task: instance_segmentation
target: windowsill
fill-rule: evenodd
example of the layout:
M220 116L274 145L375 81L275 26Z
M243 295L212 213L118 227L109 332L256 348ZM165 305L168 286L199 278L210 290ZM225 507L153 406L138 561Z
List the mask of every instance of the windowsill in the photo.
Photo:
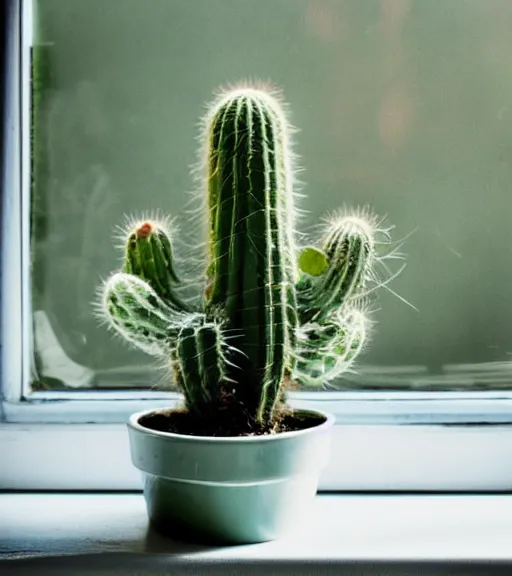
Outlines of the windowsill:
M281 566L283 574L319 573L338 574L342 565L348 574L360 573L361 567L366 566L366 574L378 573L385 564L391 574L417 573L421 565L429 564L429 572L437 566L442 574L448 564L465 564L464 574L477 574L484 564L486 575L496 563L512 562L512 495L318 495L309 519L280 541L248 546L209 548L178 543L163 538L148 528L142 494L102 494L2 493L0 497L0 570L10 574L121 574L125 576L132 574L193 573L200 566L210 574L236 574L243 562L243 573L264 573L270 565Z

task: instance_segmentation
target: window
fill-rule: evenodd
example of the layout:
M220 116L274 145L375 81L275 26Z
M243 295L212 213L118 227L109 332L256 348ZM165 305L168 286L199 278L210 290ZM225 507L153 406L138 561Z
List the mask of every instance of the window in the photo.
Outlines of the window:
M333 489L503 489L512 478L510 436L512 371L509 331L509 258L512 166L507 152L512 144L511 82L508 61L512 7L507 1L430 3L413 0L243 0L234 7L230 0L152 0L151 4L130 0L20 0L7 2L6 35L2 275L2 420L0 436L41 464L45 476L31 464L11 463L0 474L0 487L132 487L138 484L130 468L123 422L135 409L173 404L180 398L150 359L113 339L91 314L96 287L119 261L111 236L126 214L160 211L174 215L182 224L178 247L183 272L193 274L196 261L187 258L187 246L198 244L196 230L186 224L198 116L216 87L245 78L269 79L283 90L300 131L295 144L305 171L305 231L335 207L369 205L395 225L394 240L405 238L407 268L379 293L374 342L358 363L356 373L347 375L328 390L306 390L290 395L296 405L319 405L337 415L333 461L322 486Z

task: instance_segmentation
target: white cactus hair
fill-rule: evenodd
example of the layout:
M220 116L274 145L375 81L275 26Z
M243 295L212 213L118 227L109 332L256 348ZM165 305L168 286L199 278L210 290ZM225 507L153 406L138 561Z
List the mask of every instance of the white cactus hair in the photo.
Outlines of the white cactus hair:
M355 226L364 231L372 243L372 246L388 244L391 240L391 231L396 227L387 223L387 216L380 217L369 206L365 205L354 208L344 206L329 213L321 219L322 236L325 236L333 227L337 227L342 222L351 223Z
M390 288L389 284L399 276L406 267L405 261L396 272L389 268L388 261L404 261L406 256L401 250L405 242L415 231L414 230L398 241L393 241L391 234L396 227L388 223L388 215L380 216L369 206L365 205L360 207L352 208L345 206L326 215L322 220L320 226L323 238L334 227L345 221L349 227L352 224L362 230L371 242L372 251L371 256L372 261L367 268L367 279L371 285L367 290L361 294L360 298L365 299L382 287L391 293L404 303L416 310L414 306Z
M148 223L153 227L161 230L167 235L174 239L179 237L179 229L176 223L177 219L168 215L163 214L159 209L150 211L139 214L125 214L120 225L117 225L114 230L114 239L118 248L124 250L127 238L133 233L137 231L143 224Z

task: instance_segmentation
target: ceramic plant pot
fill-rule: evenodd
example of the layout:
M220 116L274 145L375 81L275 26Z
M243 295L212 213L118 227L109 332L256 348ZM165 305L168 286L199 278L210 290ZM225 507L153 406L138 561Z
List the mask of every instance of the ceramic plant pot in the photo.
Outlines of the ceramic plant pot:
M306 429L272 435L243 437L216 437L192 436L156 431L141 425L140 420L159 411L146 411L131 415L128 424L132 463L143 473L145 498L149 518L156 529L180 539L226 543L253 543L274 540L305 515L316 493L320 474L328 459L330 447L330 433L335 418L319 412L297 411L297 414L318 418L319 424Z

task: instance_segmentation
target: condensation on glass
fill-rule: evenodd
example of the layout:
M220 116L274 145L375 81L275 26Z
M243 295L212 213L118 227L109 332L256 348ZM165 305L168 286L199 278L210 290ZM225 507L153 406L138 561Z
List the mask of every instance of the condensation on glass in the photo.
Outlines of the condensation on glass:
M159 211L176 216L182 232L178 236L181 272L191 275L197 262L187 256L186 245L198 246L197 225L186 224L194 184L189 170L196 157L197 121L215 87L248 78L269 81L283 90L297 127L296 150L300 154L305 193L303 231L339 205L369 205L395 225L395 239L406 236L407 268L380 295L375 306L376 327L372 344L359 363L357 371L336 384L343 389L478 389L511 388L512 318L512 268L509 264L512 244L512 67L512 3L507 0L428 2L421 0L215 0L151 0L37 0L32 56L31 245L33 323L35 348L34 389L156 387L167 383L152 359L130 349L100 326L91 311L97 285L119 262L120 253L111 242L116 228L126 214Z

